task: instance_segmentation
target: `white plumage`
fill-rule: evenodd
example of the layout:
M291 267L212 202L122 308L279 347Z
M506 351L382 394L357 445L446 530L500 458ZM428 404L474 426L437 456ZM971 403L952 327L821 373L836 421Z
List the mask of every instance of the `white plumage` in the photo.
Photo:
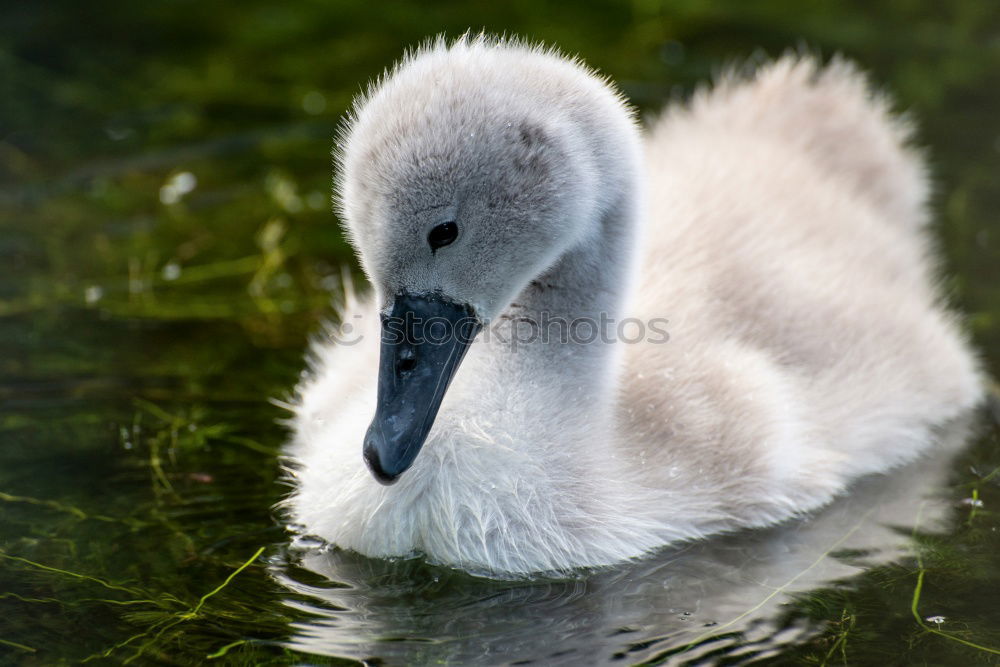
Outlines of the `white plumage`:
M296 489L285 503L294 523L331 543L372 556L424 555L432 561L483 573L514 575L616 563L672 542L740 528L768 525L822 506L860 475L881 472L914 458L934 440L934 428L975 405L983 389L976 361L935 289L925 210L927 185L922 162L906 145L908 132L850 64L839 60L823 68L810 58L784 57L746 79L731 76L660 117L643 136L625 102L607 83L579 63L536 47L479 37L430 45L410 55L360 100L341 142L339 191L346 227L375 293L358 300L350 292L342 314L358 344L316 344L312 375L299 388L288 458ZM381 486L368 471L360 451L376 406L380 317L397 293L435 293L466 305L499 328L472 344L445 397L422 451L395 486ZM603 318L666 322L668 342L535 341L513 346L502 334L524 318ZM444 220L455 220L462 231L453 245L430 252L425 230Z

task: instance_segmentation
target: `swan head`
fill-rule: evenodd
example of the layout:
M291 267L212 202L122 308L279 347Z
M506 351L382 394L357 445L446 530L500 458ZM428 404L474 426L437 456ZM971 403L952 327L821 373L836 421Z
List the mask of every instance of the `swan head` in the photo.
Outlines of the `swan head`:
M365 440L364 456L377 480L390 484L411 465L428 434L449 383L478 330L505 309L525 287L575 247L596 236L605 192L616 165L602 162L598 132L590 131L586 119L610 111L631 127L631 119L619 97L584 67L539 49L485 39L464 38L448 47L440 41L409 56L359 100L338 144L338 197L347 233L374 288L383 317L377 412Z

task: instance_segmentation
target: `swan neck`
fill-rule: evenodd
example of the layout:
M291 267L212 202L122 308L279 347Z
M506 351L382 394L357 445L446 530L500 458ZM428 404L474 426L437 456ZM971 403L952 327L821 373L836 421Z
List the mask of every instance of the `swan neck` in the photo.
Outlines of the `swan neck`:
M641 206L637 184L630 191L622 193L608 209L600 213L599 222L594 227L597 231L569 250L551 267L530 283L514 304L529 313L572 318L606 318L617 319L621 317L633 283L636 263L638 231L638 212Z

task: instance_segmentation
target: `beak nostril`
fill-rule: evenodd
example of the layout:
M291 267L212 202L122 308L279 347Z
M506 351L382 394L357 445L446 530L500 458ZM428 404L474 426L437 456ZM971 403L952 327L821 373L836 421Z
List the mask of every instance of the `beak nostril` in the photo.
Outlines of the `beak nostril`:
M398 372L405 373L412 371L416 364L416 357L413 348L406 348L400 350L397 355L396 366Z
M402 293L396 295L391 309L383 319L380 348L376 411L364 440L364 458L373 476L382 484L393 484L412 464L427 439L448 386L480 327L471 306L447 300L436 294L415 295ZM446 327L447 336L443 336L439 325Z

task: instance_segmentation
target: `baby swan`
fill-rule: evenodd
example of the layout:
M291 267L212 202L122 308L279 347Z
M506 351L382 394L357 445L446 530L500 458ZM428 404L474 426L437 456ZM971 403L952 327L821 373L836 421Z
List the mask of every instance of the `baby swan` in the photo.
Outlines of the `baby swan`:
M296 488L285 504L295 524L333 544L379 558L421 553L434 562L501 577L613 564L672 542L740 528L765 526L824 505L855 478L910 461L933 441L933 428L976 404L982 385L975 359L935 290L927 235L924 166L905 145L908 134L850 65L839 61L823 69L809 58L787 57L761 69L752 80L727 79L662 116L643 138L629 106L607 82L576 61L519 42L465 37L450 45L439 41L408 56L358 101L340 144L338 190L347 231L374 290L369 298L346 300L340 342L315 346L312 375L300 385L288 458Z

